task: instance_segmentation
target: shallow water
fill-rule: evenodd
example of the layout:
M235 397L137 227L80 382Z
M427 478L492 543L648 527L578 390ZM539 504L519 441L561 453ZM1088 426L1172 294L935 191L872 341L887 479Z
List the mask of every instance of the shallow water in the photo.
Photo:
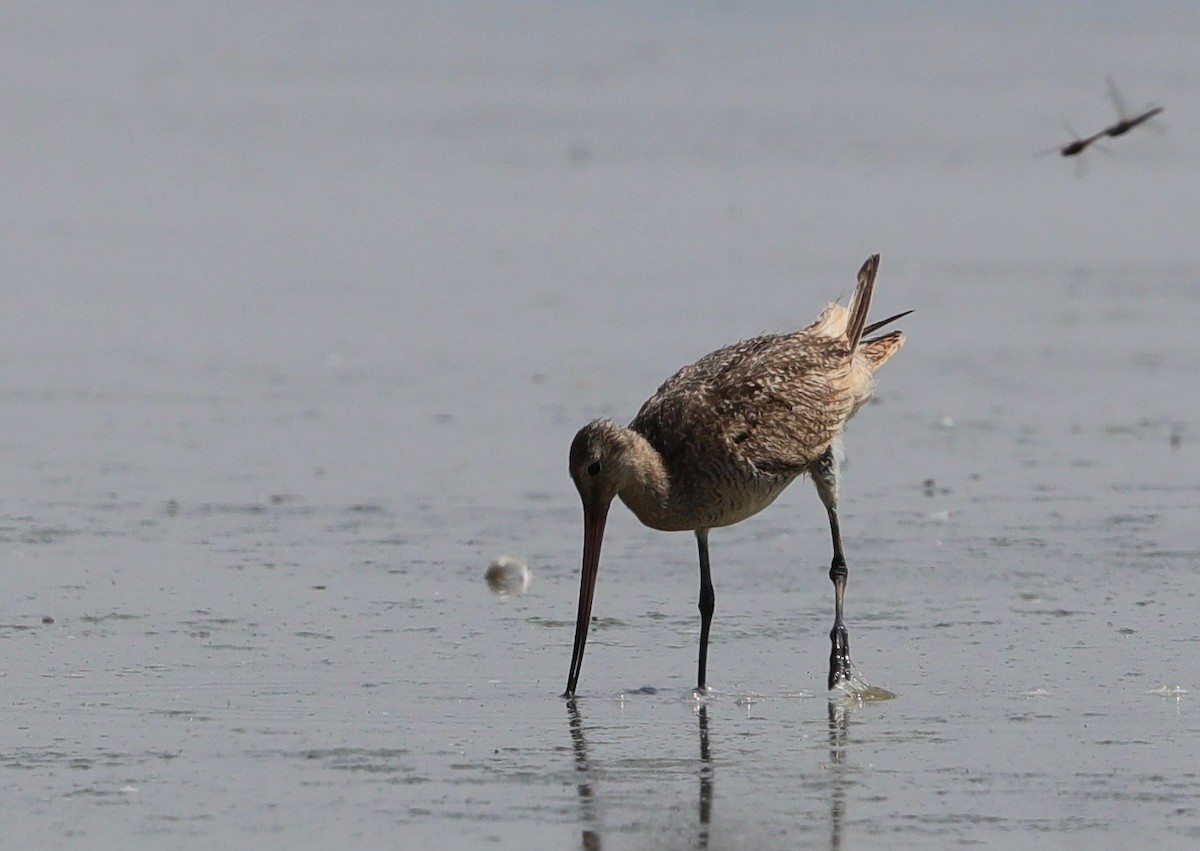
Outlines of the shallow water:
M7 841L39 848L122 847L790 848L797 847L1191 847L1200 840L1198 601L1200 479L1197 208L1195 12L1153 5L1132 22L1115 6L1086 27L1056 6L1016 24L952 15L912 21L771 10L740 18L672 6L611 21L600 11L470 5L455 19L416 3L397 11L118 6L99 16L85 3L58 18L44 9L0 12L1 56L16 95L4 101L3 178L22 208L10 217L0 344L0 553L7 585L0 611L0 682L7 700L0 764ZM860 673L896 699L858 703L823 691L832 608L825 512L805 482L754 519L711 535L717 601L705 702L693 700L698 584L692 537L647 531L618 507L610 520L578 700L562 701L575 617L581 536L578 502L564 468L571 435L592 416L627 417L678 366L736 338L803 325L850 288L860 262L881 250L878 316L910 308L907 347L882 371L876 400L850 424L842 499L851 646ZM1029 156L1059 137L1063 109L1078 123L1109 120L1102 76L1116 74L1130 102L1164 101L1166 134L1132 133L1077 177L1067 163ZM504 553L529 563L534 579L523 596L492 595L483 574Z

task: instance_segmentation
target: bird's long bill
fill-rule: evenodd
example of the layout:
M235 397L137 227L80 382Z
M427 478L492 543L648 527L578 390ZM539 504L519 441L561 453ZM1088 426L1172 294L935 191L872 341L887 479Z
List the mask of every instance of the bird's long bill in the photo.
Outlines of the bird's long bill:
M608 507L603 506L598 509L585 508L584 517L584 540L577 620L573 652L566 690L563 697L573 697L580 671L590 622L593 598Z

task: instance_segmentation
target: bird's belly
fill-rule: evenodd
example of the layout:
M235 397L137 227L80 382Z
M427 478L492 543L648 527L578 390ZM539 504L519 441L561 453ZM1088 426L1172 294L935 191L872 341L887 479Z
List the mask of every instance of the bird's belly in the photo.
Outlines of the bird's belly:
M721 527L735 524L752 516L769 506L790 483L792 478L781 478L773 481L733 482L726 481L703 490L703 499L677 499L664 504L639 500L635 494L619 493L620 498L645 526L662 531L679 531Z
M791 481L787 480L767 487L761 486L742 490L733 489L723 494L719 503L711 513L711 521L706 525L713 527L733 525L758 513L773 503Z

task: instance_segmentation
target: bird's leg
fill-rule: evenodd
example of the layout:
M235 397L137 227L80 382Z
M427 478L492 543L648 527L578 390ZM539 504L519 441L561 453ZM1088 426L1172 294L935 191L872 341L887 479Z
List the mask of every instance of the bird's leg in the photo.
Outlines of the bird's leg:
M832 689L842 682L850 679L850 656L848 634L843 618L843 601L848 572L841 544L836 507L831 505L827 507L830 522L834 548L834 553L830 570L830 577L834 585L835 595L835 615L834 624L830 634L831 642L830 666L828 688Z
M715 593L712 585L708 550L708 529L696 529L695 534L698 542L701 583L699 601L699 608L701 616L701 628L699 645L697 693L703 693L706 689L706 672L708 641L711 622L715 606Z
M830 634L831 648L828 688L833 689L840 683L850 679L850 661L848 635L843 619L843 601L848 572L842 546L837 511L837 486L838 464L832 445L824 451L811 466L810 471L820 497L828 513L834 552L829 574L835 590L835 620Z

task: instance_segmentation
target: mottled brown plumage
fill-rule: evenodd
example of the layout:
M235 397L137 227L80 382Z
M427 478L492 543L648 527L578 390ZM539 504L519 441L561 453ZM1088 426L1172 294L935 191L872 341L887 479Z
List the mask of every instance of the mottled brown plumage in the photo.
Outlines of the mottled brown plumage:
M573 695L584 649L605 518L612 499L618 496L645 525L665 531L694 530L700 546L702 625L698 689L704 690L708 631L713 599L707 552L707 529L734 524L767 507L797 476L812 474L829 513L835 548L833 575L836 592L835 643L829 687L849 676L848 648L841 620L841 596L845 572L836 517L837 444L848 419L871 397L874 372L903 345L901 331L862 339L905 313L869 326L865 325L879 263L877 254L864 263L849 308L831 303L811 326L794 333L762 336L722 348L679 370L647 401L627 428L606 419L591 422L577 433L570 450L570 472L582 499L585 518L584 560L575 646L566 694Z

